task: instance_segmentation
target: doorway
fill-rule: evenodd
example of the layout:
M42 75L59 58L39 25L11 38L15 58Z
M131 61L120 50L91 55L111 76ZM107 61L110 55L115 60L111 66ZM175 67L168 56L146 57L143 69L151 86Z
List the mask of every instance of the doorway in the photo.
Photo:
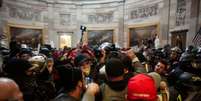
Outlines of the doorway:
M171 43L172 47L176 47L176 46L183 50L186 48L186 33L189 31L187 30L180 30L182 31L177 31L171 32Z
M62 49L66 46L68 47L72 47L72 33L68 33L62 32L63 33L59 33L59 48Z

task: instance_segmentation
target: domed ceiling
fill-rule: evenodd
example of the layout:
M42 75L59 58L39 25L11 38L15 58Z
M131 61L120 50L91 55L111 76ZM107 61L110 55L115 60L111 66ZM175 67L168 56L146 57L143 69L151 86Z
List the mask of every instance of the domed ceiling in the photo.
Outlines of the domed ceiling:
M91 3L110 3L115 2L126 1L124 0L32 0L35 1L40 1L45 2L49 3L47 2L60 3L78 3L80 4L85 3L83 4L88 3L86 4Z

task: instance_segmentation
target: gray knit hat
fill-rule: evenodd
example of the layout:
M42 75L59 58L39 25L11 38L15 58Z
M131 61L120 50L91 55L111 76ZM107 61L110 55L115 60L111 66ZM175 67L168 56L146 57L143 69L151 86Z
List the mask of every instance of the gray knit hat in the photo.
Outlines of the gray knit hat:
M157 73L155 72L151 72L147 74L153 78L155 82L156 88L159 88L161 80L161 76Z

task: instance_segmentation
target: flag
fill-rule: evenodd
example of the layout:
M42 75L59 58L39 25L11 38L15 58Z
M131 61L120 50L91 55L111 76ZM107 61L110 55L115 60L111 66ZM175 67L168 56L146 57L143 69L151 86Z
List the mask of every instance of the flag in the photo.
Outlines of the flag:
M201 27L198 32L196 34L192 41L193 41L194 45L197 46L201 46Z

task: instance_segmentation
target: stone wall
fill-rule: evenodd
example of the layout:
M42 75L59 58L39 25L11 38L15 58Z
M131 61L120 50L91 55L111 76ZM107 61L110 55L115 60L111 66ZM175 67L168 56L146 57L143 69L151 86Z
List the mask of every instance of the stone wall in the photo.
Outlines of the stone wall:
M86 26L88 30L114 30L114 39L115 43L123 47L128 47L130 38L129 31L130 28L141 27L153 25L157 25L157 34L159 34L160 39L161 43L161 47L166 44L171 42L171 32L182 30L188 30L187 35L187 45L192 44L191 40L198 28L198 26L201 22L199 13L200 11L199 5L201 4L198 0L138 0L125 0L86 0L82 1L76 0L77 1L69 0L28 0L4 0L2 7L0 9L0 33L3 33L8 36L7 31L7 25L11 23L11 24L28 26L39 27L45 29L44 42L49 44L52 40L57 48L59 45L59 34L64 32L71 33L72 37L72 45L75 46L79 42L81 35L80 29L80 25ZM199 12L193 12L195 8ZM4 40L9 40L8 37Z
M195 44L192 41L195 35L198 31L200 27L199 23L200 21L199 15L200 5L200 0L171 0L171 4L170 23L170 40L171 38L171 32L174 32L187 31L186 34L186 46Z

